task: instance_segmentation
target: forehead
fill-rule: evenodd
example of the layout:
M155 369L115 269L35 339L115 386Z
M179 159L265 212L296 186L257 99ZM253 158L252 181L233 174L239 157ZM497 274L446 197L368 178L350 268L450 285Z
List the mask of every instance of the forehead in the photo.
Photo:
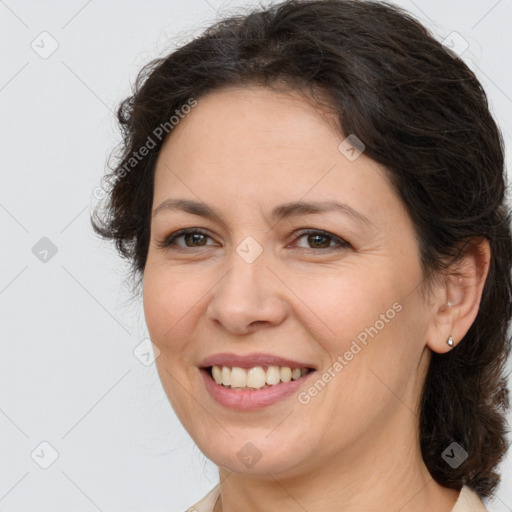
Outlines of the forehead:
M276 202L296 201L307 193L309 199L349 199L368 211L374 210L376 201L381 203L397 200L384 168L363 154L351 162L339 147L346 137L337 129L335 117L308 100L304 95L293 91L278 91L256 87L230 87L211 92L199 98L197 105L175 126L162 147L156 167L154 203L165 199L171 192L202 199L204 194L218 199L229 197L242 201L259 201L260 205Z

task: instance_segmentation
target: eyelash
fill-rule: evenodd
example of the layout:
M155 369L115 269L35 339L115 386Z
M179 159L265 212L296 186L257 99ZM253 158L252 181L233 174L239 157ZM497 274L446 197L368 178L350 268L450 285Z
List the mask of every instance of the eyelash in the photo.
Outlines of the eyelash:
M316 252L329 252L333 250L340 250L352 247L348 242L337 236L325 231L316 229L307 229L299 232L296 240L308 235L318 235L332 239L334 242L338 243L338 247L316 248L301 248L303 249ZM174 244L175 240L183 236L190 234L200 234L209 238L211 238L206 231L199 228L189 228L180 230L172 234L161 241L157 242L157 246L160 248L171 248ZM181 250L195 249L194 247L180 246L174 246ZM195 248L208 247L210 246L199 246Z

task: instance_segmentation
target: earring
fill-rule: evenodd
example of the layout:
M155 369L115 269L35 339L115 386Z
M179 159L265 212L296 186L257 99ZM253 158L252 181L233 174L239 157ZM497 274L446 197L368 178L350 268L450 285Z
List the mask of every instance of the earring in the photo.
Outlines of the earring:
M450 347L454 347L453 346L454 341L451 335L450 335L447 341L447 342Z

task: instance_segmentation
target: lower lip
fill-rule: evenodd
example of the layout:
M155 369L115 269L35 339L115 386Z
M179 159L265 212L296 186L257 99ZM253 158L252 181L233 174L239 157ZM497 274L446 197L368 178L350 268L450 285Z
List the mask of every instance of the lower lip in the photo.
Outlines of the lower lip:
M298 379L285 383L276 384L260 390L233 390L216 383L207 370L201 368L200 372L204 380L207 390L218 403L228 408L240 410L253 410L267 407L295 393L314 372L312 371Z

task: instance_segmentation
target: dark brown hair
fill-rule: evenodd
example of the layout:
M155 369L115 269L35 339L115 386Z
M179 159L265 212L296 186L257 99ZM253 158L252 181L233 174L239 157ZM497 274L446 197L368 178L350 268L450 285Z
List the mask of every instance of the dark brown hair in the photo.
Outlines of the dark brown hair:
M501 479L496 469L507 449L505 413L510 404L504 367L511 348L507 330L511 315L511 276L512 248L509 212L505 205L505 188L503 140L489 109L486 94L472 71L405 11L382 2L341 0L291 0L225 18L164 58L154 60L141 70L132 95L121 104L117 115L124 136L118 159L107 176L111 184L104 204L98 206L91 219L96 233L115 242L119 252L131 262L132 275L138 289L145 266L149 241L155 162L164 139L161 127L172 135L168 122L191 100L224 86L257 84L272 87L284 84L293 90L306 91L319 102L321 89L338 118L344 134L354 134L366 145L365 154L385 166L416 227L426 281L441 274L472 242L487 238L492 249L491 262L478 315L465 337L449 353L433 353L422 394L419 436L423 458L433 478L443 486L460 489L465 483L484 497L490 495ZM441 456L452 442L458 442L468 453L467 459L454 469Z

